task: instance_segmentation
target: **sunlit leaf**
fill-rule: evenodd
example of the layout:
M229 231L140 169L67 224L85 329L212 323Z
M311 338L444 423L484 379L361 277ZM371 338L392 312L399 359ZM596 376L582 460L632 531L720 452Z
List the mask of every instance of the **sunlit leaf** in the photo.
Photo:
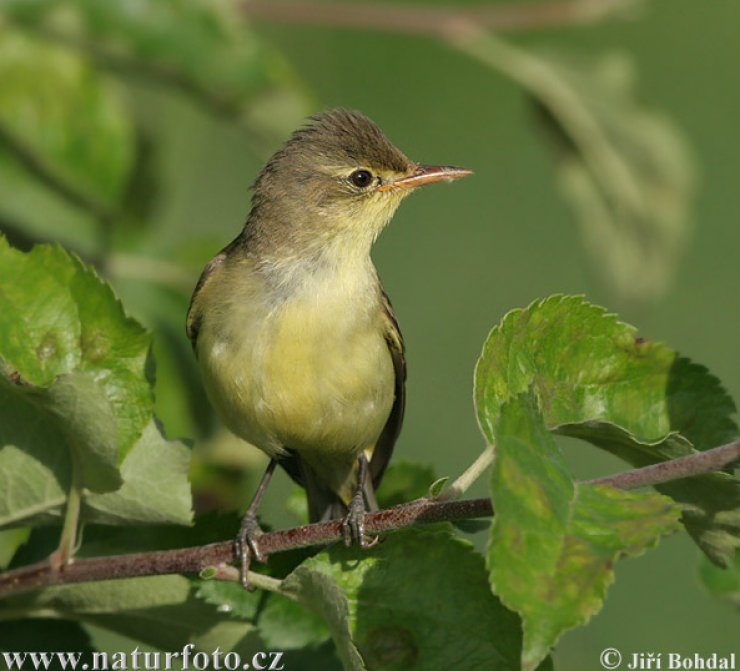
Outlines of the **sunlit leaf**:
M141 326L126 316L110 288L89 268L57 246L41 245L26 255L10 248L4 238L0 238L0 356L5 376L22 393L33 394L33 387L48 387L61 375L79 374L100 387L104 397L116 412L118 451L124 456L151 417L152 395L146 369L150 338Z
M3 83L0 94L0 163L15 162L31 169L32 176L49 187L51 178L56 182L56 191L71 202L82 199L88 201L101 210L117 202L126 183L133 159L133 139L131 123L118 91L110 82L100 78L85 59L66 49L27 37L5 26L0 29L0 79ZM13 199L13 192L2 189L3 200Z
M475 395L479 422L486 437L492 441L503 404L514 395L532 388L542 409L546 426L552 431L574 436L592 443L639 467L728 443L738 434L731 416L736 408L718 380L702 367L687 360L665 345L638 337L634 328L618 321L616 317L578 297L555 296L532 304L528 309L511 311L489 336L476 369ZM656 488L684 506L683 523L701 548L718 564L726 563L740 544L740 481L725 473L712 473L661 485Z
M524 633L522 667L525 671L535 668L566 630L585 623L601 608L607 588L614 578L613 565L620 557L637 555L656 543L661 535L678 529L679 507L669 499L654 492L638 493L626 492L610 487L575 483L551 434L545 426L535 397L525 392L504 404L494 431L496 452L491 478L491 492L495 513L489 541L487 560L492 586L505 605L522 615Z
M95 273L58 246L38 246L26 255L14 250L0 237L0 447L0 525L47 522L59 516L72 483L86 491L82 518L109 522L190 522L190 498L187 470L189 451L180 443L166 441L152 422L153 397L147 367L150 338L143 328L127 316L109 287Z

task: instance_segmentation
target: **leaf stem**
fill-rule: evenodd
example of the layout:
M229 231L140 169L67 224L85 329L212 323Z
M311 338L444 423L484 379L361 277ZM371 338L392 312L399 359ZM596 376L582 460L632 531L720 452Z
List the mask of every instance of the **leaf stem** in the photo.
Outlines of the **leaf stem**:
M492 463L495 455L495 449L494 445L488 445L485 449L467 469L447 488L436 497L436 501L441 501L458 499L463 493L469 489L472 485Z
M49 559L49 563L53 571L60 571L69 564L77 549L77 545L82 495L82 489L77 461L73 456L71 482L66 502L65 514L58 548L52 554Z
M282 594L293 600L297 600L296 596L283 590L282 584L281 580L270 576L252 571L248 571L248 583L253 587ZM235 567L225 563L217 566L210 567L206 567L205 571L213 571L209 574L207 579L231 582L241 582L241 572Z
M186 573L199 573L206 568L232 564L236 560L233 540L198 547L76 560L57 571L46 561L0 573L0 598L48 586L132 577ZM590 481L589 484L606 484L622 489L631 489L680 479L729 467L740 460L740 440L729 444L669 461ZM416 524L477 518L491 516L493 511L490 499L447 501L420 499L367 515L365 519L366 533L376 534L405 528ZM260 552L266 556L275 553L303 547L328 544L343 538L341 519L262 534L258 541ZM263 585L268 589L276 586L269 582ZM229 579L225 573L222 579Z

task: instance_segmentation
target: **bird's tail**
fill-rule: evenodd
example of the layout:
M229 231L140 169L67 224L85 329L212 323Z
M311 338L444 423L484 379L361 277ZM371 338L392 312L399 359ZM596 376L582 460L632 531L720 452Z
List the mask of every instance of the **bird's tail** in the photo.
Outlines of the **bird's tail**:
M343 501L341 497L320 480L313 469L302 461L301 478L302 484L306 490L310 522L319 522L344 518L348 512L348 501ZM375 495L371 477L367 477L363 485L363 495L366 511L371 512L379 509ZM360 471L357 467L356 472Z

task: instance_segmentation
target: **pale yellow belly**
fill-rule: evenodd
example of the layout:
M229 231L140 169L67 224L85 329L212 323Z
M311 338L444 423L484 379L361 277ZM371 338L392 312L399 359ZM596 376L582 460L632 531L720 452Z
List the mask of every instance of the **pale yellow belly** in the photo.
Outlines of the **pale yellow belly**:
M266 314L241 314L232 309L217 322L206 323L198 339L198 353L208 393L228 427L238 435L273 456L279 455L285 447L294 450L336 491L344 490L354 462L361 451L373 447L389 416L394 399L394 370L384 335L379 305L351 305L315 306L310 298L292 300Z

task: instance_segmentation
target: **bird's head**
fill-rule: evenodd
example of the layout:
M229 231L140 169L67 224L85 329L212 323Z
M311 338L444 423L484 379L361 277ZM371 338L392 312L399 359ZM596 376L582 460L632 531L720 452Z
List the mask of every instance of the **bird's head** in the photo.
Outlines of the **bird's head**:
M375 123L359 112L342 109L336 109L310 118L307 125L294 132L290 139L268 162L255 184L253 215L280 223L285 235L300 241L325 241L336 238L372 242L388 222L403 198L421 185L457 179L472 172L466 169L447 166L428 166L414 163L395 147Z

